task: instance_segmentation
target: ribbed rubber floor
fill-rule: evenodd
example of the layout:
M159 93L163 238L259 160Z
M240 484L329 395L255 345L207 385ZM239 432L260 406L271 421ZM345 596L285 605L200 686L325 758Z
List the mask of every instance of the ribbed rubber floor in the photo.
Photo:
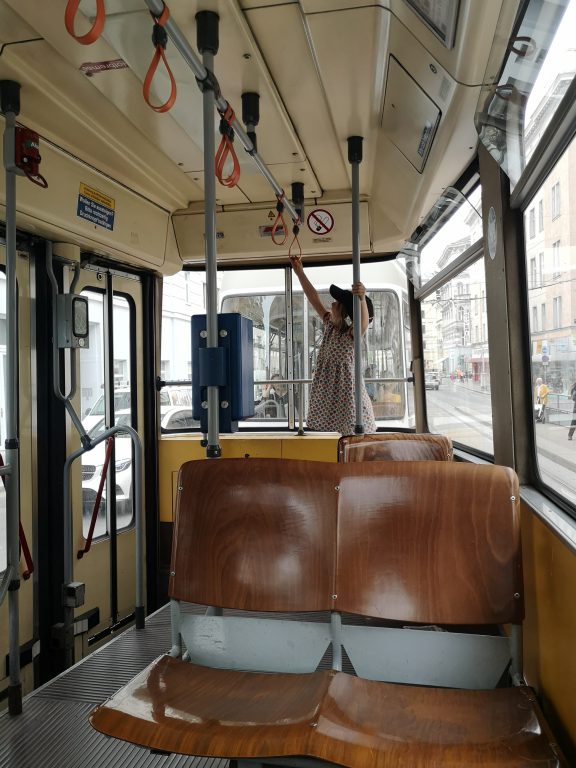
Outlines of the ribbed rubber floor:
M90 711L124 685L157 656L170 648L170 612L167 606L148 618L144 632L130 629L58 677L25 698L22 715L14 717L4 712L0 717L0 768L113 768L227 768L229 762L224 760L153 754L148 750L107 737L95 731L87 721Z
M109 738L95 731L87 720L91 710L125 685L146 666L170 648L170 607L166 605L146 620L146 630L129 629L56 678L27 696L24 701L22 715L13 717L6 713L0 714L0 768L132 768L229 768L227 760L151 754L149 750ZM327 620L323 614L276 614L276 618L318 620ZM318 668L331 668L331 649L328 649ZM343 670L353 674L353 668L344 652ZM187 605L188 611L202 613L206 608ZM242 615L241 611L227 611L228 614Z

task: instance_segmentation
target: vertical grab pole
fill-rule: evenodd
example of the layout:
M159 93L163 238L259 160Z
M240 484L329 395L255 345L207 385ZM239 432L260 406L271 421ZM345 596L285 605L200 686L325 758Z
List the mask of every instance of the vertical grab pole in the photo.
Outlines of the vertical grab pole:
M215 211L216 204L215 154L215 95L213 89L206 84L203 91L204 182L205 202L205 247L207 310L207 348L218 348L217 270ZM214 59L219 47L218 31L219 15L210 11L201 11L196 14L197 30L197 46L203 57L203 65L208 72L213 72ZM219 457L221 453L219 442L219 386L207 386L208 414L208 442L206 453L209 458Z
M17 398L18 364L17 288L16 277L16 177L15 154L15 122L20 110L20 84L14 81L5 80L0 82L0 110L5 117L4 145L3 150L6 175L6 325L7 343L6 366L6 462L11 468L6 478L7 546L7 568L11 574L8 589L9 621L9 713L15 715L22 713L22 691L20 675L19 632L19 561L20 557L19 544L20 503L19 490L19 452Z
M352 136L347 138L348 146L348 160L351 165L352 187L352 244L353 266L353 283L360 282L360 235L359 212L359 166L362 160L362 149L363 137L357 136ZM361 306L360 297L354 294L353 301L354 314L353 321L355 370L355 405L356 415L355 434L364 434L362 404L362 361Z

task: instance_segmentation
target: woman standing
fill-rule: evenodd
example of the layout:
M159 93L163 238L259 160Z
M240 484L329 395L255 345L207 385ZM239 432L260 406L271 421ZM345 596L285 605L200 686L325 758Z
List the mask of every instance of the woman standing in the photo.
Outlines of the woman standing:
M354 378L354 347L352 321L355 294L360 297L361 317L361 334L365 333L374 314L371 300L365 296L365 286L359 282L354 284L351 291L341 289L334 285L330 285L330 293L334 300L329 311L324 306L316 290L305 275L300 256L290 257L292 267L300 282L303 290L309 301L324 323L324 331L312 381L307 420L308 428L315 431L336 431L344 435L354 435L356 420ZM362 381L362 403L364 433L376 432L376 427L372 404Z

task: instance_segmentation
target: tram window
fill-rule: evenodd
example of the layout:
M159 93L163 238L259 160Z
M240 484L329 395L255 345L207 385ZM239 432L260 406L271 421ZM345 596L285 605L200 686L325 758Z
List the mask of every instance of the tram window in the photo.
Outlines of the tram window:
M572 189L576 182L576 138L570 144L533 198L543 199L543 227L535 239L525 239L527 270L533 260L538 256L540 266L537 280L528 279L528 315L530 327L531 379L530 385L533 398L535 441L540 478L544 483L571 502L576 504L576 446L576 437L572 440L572 426L576 419L576 404L572 396L572 388L576 381L576 238L576 213L573 206L566 204L560 205L560 189ZM524 214L525 227L530 226ZM545 388L540 390L539 378ZM538 391L542 395L538 404Z
M420 281L423 287L430 280L457 260L458 257L482 237L482 222L480 214L481 206L481 188L478 184L467 198L460 194L453 202L454 213L449 219L423 247L420 254Z
M104 312L104 293L86 289L83 293L89 300L90 334L90 348L80 349L80 369L82 418L83 426L91 436L98 436L106 427L105 409ZM116 423L132 425L132 402L130 361L132 357L130 326L132 307L124 296L114 295L113 303L114 393L114 408ZM117 520L117 531L126 528L133 523L132 492L133 475L132 442L127 433L118 433L115 445L115 489ZM82 455L82 479L83 535L87 536L105 459L106 443L99 443L90 451ZM95 537L105 536L108 532L106 500L108 496L108 487L104 488L94 532Z
M410 421L413 410L408 404L407 388L405 382L387 382L386 379L401 379L405 377L405 339L403 326L410 320L406 314L402 323L400 299L406 300L405 277L397 264L390 263L362 265L362 278L374 303L375 317L363 340L364 376L380 380L370 383L368 390L372 398L377 423L387 426L414 426ZM222 311L240 312L254 321L255 421L274 420L286 423L288 398L282 384L273 404L263 397L264 389L258 382L274 378L287 379L289 351L286 342L286 303L284 293L285 270L225 272L222 279ZM293 316L293 363L294 379L311 380L323 332L323 323L304 297L298 285L292 296ZM352 283L352 266L307 267L307 276L318 289L321 300L328 309L332 301L327 288L333 282L345 287ZM308 384L302 386L303 412L307 413ZM295 386L295 419L299 412L300 390Z
M429 431L445 434L454 441L493 455L493 437L490 380L490 368L487 332L487 312L484 261L479 259L441 287L437 293L424 300L422 304L426 317L423 326L426 395Z
M488 84L483 88L476 118L477 127L481 140L515 185L530 159L534 154L563 97L575 76L573 30L576 24L576 0L530 0L524 6L524 12L498 82ZM526 237L532 237L532 225L530 221ZM499 57L497 47L493 53Z
M161 360L160 375L164 381L191 381L191 319L192 315L205 313L205 272L181 272L163 279L163 291L161 337ZM168 402L161 402L161 406L174 405L186 405L190 402L174 402L169 398Z

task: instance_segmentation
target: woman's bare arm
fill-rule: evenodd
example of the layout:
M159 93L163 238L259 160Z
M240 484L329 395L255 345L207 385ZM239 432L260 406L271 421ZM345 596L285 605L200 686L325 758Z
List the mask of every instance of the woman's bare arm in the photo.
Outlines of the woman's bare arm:
M323 304L316 290L312 285L304 273L304 272L300 256L290 256L290 260L292 268L298 278L304 292L310 303L321 318L323 318L327 310L327 309Z

